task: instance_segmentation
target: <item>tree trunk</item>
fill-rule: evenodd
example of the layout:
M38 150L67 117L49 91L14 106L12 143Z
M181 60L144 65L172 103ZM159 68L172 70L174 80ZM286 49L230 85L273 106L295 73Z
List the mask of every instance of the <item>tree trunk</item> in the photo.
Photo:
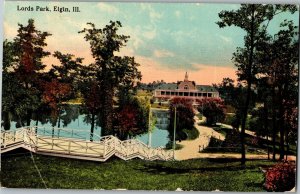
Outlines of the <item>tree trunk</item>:
M2 118L4 122L3 124L4 130L9 130L11 126L10 122L9 113L10 112L4 111L3 110L2 116L3 114L3 118Z
M245 108L243 112L242 122L241 129L240 137L241 139L241 165L244 166L246 162L246 158L245 141L245 127L248 113L248 109L250 101L251 87L250 83L248 81L247 94L246 99Z
M60 111L58 114L58 120L57 127L60 128L60 119L61 121L60 115Z
M39 113L37 111L36 114L36 126L38 126L39 116L38 117Z
M283 101L282 96L282 92L280 89L279 94L279 122L280 138L280 160L283 160L285 155L284 140L285 131L285 127L284 112Z
M90 141L93 142L94 131L95 119L95 115L96 114L92 113L91 124L90 137Z
M105 88L106 92L104 94L104 103L102 115L102 136L108 135L112 135L113 133L113 128L112 124L113 118L113 87L112 89L109 85L104 87L107 87Z
M31 120L31 111L29 110L27 111L26 120L26 126L30 126Z
M275 105L276 105L275 94L275 89L273 85L272 92L272 106L273 104L272 109L272 136L273 152L273 161L277 160L276 159L276 149L275 151L276 145L276 138L277 126L276 128L277 124L277 119Z
M245 140L245 128L248 112L250 101L251 90L252 80L252 67L253 63L254 43L254 32L255 12L255 6L254 4L250 6L252 7L251 14L251 20L250 39L250 47L249 60L246 68L247 84L247 89L246 100L245 105L243 111L241 134L241 164L243 167L246 163L246 159Z

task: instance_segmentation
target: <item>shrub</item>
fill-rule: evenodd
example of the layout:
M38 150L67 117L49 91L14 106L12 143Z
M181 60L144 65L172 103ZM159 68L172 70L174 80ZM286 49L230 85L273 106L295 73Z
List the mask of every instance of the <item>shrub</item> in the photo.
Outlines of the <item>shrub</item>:
M191 140L193 140L199 137L199 131L194 127L191 129L183 129L183 131L186 135L187 136L186 139Z
M170 139L173 139L174 120L175 114L174 116L175 110L175 106L176 108L176 139L179 140L183 140L187 138L187 134L182 131L185 129L192 129L194 126L194 121L195 123L194 117L195 115L193 107L192 102L188 99L177 97L172 99L169 105L170 123L168 128L169 134Z
M197 100L198 106L198 111L206 117L206 121L207 125L214 125L218 122L223 122L223 121L225 117L224 106L224 102L222 99L218 98L204 98Z
M295 188L295 180L296 176L295 171L295 164L291 162L287 161L283 161L268 169L267 170L265 174L265 180L264 187L269 191L274 191L279 192L290 191L294 186Z

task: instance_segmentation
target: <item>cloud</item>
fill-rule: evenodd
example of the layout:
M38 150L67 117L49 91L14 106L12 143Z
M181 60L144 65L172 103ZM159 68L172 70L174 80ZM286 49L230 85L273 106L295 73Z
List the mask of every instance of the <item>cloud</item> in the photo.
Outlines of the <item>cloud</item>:
M209 65L199 64L194 63L193 66L198 70L185 69L171 68L171 69L164 64L152 59L152 58L140 56L136 56L135 58L137 62L141 65L138 69L142 72L142 82L147 83L157 80L163 80L170 83L172 82L183 81L186 70L189 75L189 80L194 81L199 85L211 85L215 83L221 83L224 77L229 77L235 80L237 79L236 73L236 69L232 67L221 67L213 65Z
M170 57L174 57L175 56L174 53L171 52L166 50L154 50L153 53L154 57L159 58Z
M106 3L101 3L103 2L99 3L98 2L97 6L101 11L110 13L111 14L117 14L119 13L119 9L110 4Z
M163 14L157 11L155 11L155 9L150 5L152 4L149 4L141 3L141 10L145 12L148 12L150 20L151 23L153 24L160 20L163 16Z

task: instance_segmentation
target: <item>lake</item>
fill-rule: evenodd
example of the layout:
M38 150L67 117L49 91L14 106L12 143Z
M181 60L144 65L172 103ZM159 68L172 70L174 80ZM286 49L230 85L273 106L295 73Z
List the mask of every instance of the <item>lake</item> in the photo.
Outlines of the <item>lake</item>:
M90 129L91 127L90 122L86 114L80 112L79 106L71 105L61 116L61 126L62 130L57 130L56 128L53 132L53 125L49 118L43 120L43 122L39 121L38 123L33 119L30 124L32 126L38 126L38 135L44 135L53 136L51 135L62 137L71 137L81 139L90 139ZM155 128L152 132L151 143L151 147L165 147L169 140L167 128L169 123L168 111L162 110L153 109L151 110L157 121ZM94 133L95 135L93 139L95 140L99 140L101 132L101 127L95 125ZM148 145L148 140L149 136L148 133L136 137L134 138L138 139ZM16 121L11 121L10 130L16 129Z

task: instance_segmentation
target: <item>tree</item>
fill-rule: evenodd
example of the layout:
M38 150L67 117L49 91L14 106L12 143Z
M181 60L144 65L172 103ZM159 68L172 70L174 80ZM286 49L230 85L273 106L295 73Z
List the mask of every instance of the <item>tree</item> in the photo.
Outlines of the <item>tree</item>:
M218 98L204 98L197 100L198 106L197 108L199 112L205 116L207 125L214 125L218 122L222 122L223 121L225 117L224 108L224 102L222 99Z
M173 139L174 119L175 119L174 114L175 116L175 106L176 108L176 139L186 139L186 134L182 131L185 129L189 130L193 128L195 120L194 119L195 114L193 108L192 103L190 100L183 98L177 97L172 99L169 106L170 114L170 123L168 128L169 132L170 139Z
M273 146L274 148L277 129L278 128L280 132L280 159L284 159L284 142L288 135L289 131L289 122L286 118L285 115L292 110L297 107L298 87L298 28L294 25L292 21L284 21L280 26L281 28L279 32L273 36L269 35L267 41L261 44L261 48L259 48L262 54L259 56L260 62L260 71L262 75L260 81L264 84L265 88L270 88L268 93L271 100L270 104L272 112L272 122L274 127L273 132ZM275 159L275 152L273 155L273 159Z
M52 110L52 114L53 118L58 118L57 125L58 128L60 128L60 116L62 109L62 102L64 102L69 96L71 92L71 86L68 84L59 82L57 79L54 79L50 82L45 82L44 85L44 91L42 97L42 99L44 103L49 105L49 106Z
M41 76L45 67L46 66L42 63L42 59L51 54L43 49L47 46L46 42L46 38L51 35L47 32L42 32L36 29L33 19L29 19L27 25L18 24L19 26L18 32L16 38L11 42L6 41L4 45L5 52L4 53L4 58L3 85L5 85L3 92L3 106L4 110L10 109L10 111L18 115L19 125L24 125L22 120L26 119L26 125L30 125L31 117L33 111L38 109L41 104L41 91L40 86ZM11 100L11 104L7 102Z
M219 13L221 21L217 22L220 28L233 25L245 30L246 34L244 38L245 42L244 48L238 47L236 52L233 55L233 60L238 69L237 75L238 75L240 81L244 81L247 86L247 91L243 109L242 113L241 144L241 164L245 165L246 160L245 149L245 128L249 107L251 95L252 86L255 82L255 76L257 73L257 64L254 57L256 53L257 44L262 37L261 35L266 33L269 22L277 15L283 12L289 11L293 13L297 10L297 7L293 5L265 5L261 4L257 5L253 4L242 4L240 9L231 11L223 11Z
M74 81L77 76L79 67L80 67L82 62L82 58L75 58L74 55L68 54L63 54L57 51L52 55L60 61L61 65L52 65L52 67L47 74L44 75L41 83L43 91L42 97L43 103L51 108L53 120L56 121L54 125L55 126L57 122L57 127L60 127L61 116L59 115L64 111L66 106L65 102L74 97L76 92L74 85L75 81Z
M80 66L79 71L80 72L77 76L79 81L78 84L78 89L80 92L83 98L83 105L87 110L90 115L91 124L90 135L90 141L93 141L94 131L95 126L96 122L96 117L102 109L103 107L101 103L101 95L103 95L101 87L101 85L97 79L97 71L96 67L92 64L91 64L87 66Z
M20 90L21 87L16 78L15 73L13 70L13 66L16 65L17 60L15 58L15 46L14 42L11 42L7 40L6 39L3 43L3 57L2 80L2 102L1 107L2 113L1 111L2 116L3 124L5 130L9 130L10 128L10 124L12 115L10 114L20 114L24 111L23 110L19 101L22 98L24 90Z
M78 80L78 74L80 73L79 71L81 67L83 58L78 58L71 54L64 54L58 51L55 51L53 55L53 56L59 60L60 64L61 65L56 65L52 64L52 68L50 69L48 74L51 78L55 78L61 83L69 84L72 85L71 91L72 91L70 98L72 97L72 98L76 97L76 93L78 89L78 82L81 80Z
M141 79L141 75L137 68L139 64L135 62L134 58L125 56L126 57L115 56L114 54L120 50L120 48L124 47L130 36L121 35L117 34L118 29L123 25L118 21L114 22L112 21L102 29L97 29L93 23L87 23L91 28L85 28L78 33L85 33L84 39L90 43L92 55L95 60L94 66L97 71L96 76L97 81L100 85L101 90L102 94L100 97L100 103L102 107L102 112L100 116L101 125L102 129L102 135L108 135L113 133L113 108L115 92L119 85L125 82L127 86L130 85Z
M234 108L234 112L235 114L231 124L234 129L238 131L240 127L241 123L241 116L243 109L243 105L245 101L246 93L246 89L243 85L243 84L239 82L235 85L233 80L229 78L223 78L222 82L218 84L215 84L215 86L219 92L220 96L224 101L224 105L229 105ZM251 110L255 105L254 100L256 95L252 90L251 93L251 99L249 106Z
M131 138L148 132L149 120L148 121L150 106L149 99L144 98L140 98L132 96L133 97L128 98L126 102L121 106L118 107L116 112L114 121L115 125L115 132L119 139L126 139L129 137Z

